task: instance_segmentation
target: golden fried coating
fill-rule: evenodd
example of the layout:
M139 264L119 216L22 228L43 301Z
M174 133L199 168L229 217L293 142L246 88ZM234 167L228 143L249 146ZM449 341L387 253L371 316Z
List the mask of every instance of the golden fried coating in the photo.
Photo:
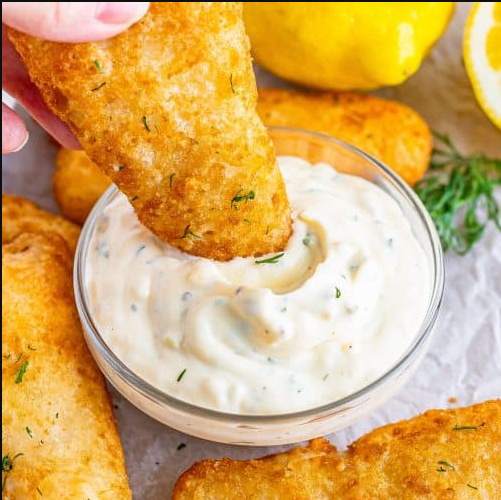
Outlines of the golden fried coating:
M417 113L407 106L397 102L359 93L341 92L304 92L275 89L259 88L258 112L265 124L269 125L296 127L324 133L343 140L358 147L388 165L406 181L412 185L423 176L429 164L432 147L432 137L428 125Z
M203 499L276 500L287 498L297 500L386 500L390 499L407 500L469 500L477 498L490 499L498 498L501 481L501 400L495 400L460 409L432 410L412 419L385 426L375 430L353 443L346 452L341 453L324 438L314 439L307 447L297 447L286 452L256 460L238 461L227 459L202 461L193 466L179 478L174 491L173 500Z
M44 41L10 30L9 35L50 109L69 125L90 157L128 196L142 223L161 239L189 253L220 260L267 253L282 250L291 232L290 209L282 177L275 159L272 143L256 111L257 92L250 56L250 46L242 18L242 4L237 2L153 2L146 16L128 30L112 39L93 43L65 44Z
M54 197L63 215L75 223L82 225L96 202L111 183L110 179L100 171L98 167L93 163L84 151L61 148L56 156L56 168L52 180Z
M131 498L124 463L124 458L111 406L102 375L91 357L84 340L74 302L72 283L72 257L63 239L55 233L40 234L24 233L2 249L2 447L3 464L2 479L5 483L2 498L14 500L44 498L51 500L62 499L124 500Z
M74 253L78 240L80 232L80 228L62 217L47 212L41 209L35 204L19 196L6 194L2 194L2 244L10 242L24 232L40 233L51 232L58 234L65 240L72 254Z

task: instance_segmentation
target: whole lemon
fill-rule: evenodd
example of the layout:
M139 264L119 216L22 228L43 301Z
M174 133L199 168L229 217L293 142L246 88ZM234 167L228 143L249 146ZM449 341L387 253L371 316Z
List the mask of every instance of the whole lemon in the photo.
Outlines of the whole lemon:
M281 77L300 84L317 88L346 90L353 89L371 89L382 86L399 84L417 71L423 59L444 31L451 17L455 2L244 2L244 17L246 28L251 40L253 55L259 64Z

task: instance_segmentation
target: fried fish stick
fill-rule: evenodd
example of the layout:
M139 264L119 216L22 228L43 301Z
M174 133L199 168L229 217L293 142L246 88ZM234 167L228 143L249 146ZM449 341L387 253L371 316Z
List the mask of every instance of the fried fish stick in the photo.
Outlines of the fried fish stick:
M265 125L273 125L297 127L325 133L345 140L381 160L412 185L425 173L430 160L432 140L429 128L419 115L407 106L396 102L358 93L335 93L331 92L311 93L264 88L259 90L258 111ZM63 214L75 222L82 224L96 201L108 185L109 181L82 151L76 151L62 148L57 158L57 167L53 180L55 198Z
M54 233L41 234L24 233L9 244L3 245L2 258L2 414L3 498L13 500L44 498L51 500L123 500L131 498L124 463L124 458L111 406L102 375L93 360L85 344L74 303L72 288L72 257L63 239Z
M449 499L462 500L498 498L501 479L501 400L493 400L465 408L445 410L432 410L412 419L385 426L375 430L353 443L343 454L323 438L315 439L306 447L297 447L286 452L256 460L236 461L228 459L203 461L196 464L179 478L174 490L173 500L197 500L217 498L247 500L292 498L298 500L386 500L390 499L409 500L438 500Z
M45 232L53 232L60 235L66 242L72 254L74 253L80 232L80 228L62 217L47 212L41 209L35 204L19 196L4 194L2 197L2 243L8 243L24 232L30 232L34 233Z
M52 180L54 197L63 215L70 220L78 224L82 225L85 221L92 208L104 191L110 186L111 182L91 160L84 151L61 148L56 156L56 168Z
M297 127L327 134L343 140L360 148L389 166L411 185L423 176L429 164L432 147L432 137L428 125L415 111L403 104L366 94L347 92L302 92L279 89L259 88L258 112L266 125Z
M10 30L9 35L49 108L69 125L90 157L117 185L128 197L142 223L162 240L192 254L225 261L236 256L259 255L283 249L291 231L290 207L271 141L256 111L257 90L250 57L250 44L244 29L241 3L225 2L153 2L146 16L125 32L109 40L92 43L65 44L44 41Z

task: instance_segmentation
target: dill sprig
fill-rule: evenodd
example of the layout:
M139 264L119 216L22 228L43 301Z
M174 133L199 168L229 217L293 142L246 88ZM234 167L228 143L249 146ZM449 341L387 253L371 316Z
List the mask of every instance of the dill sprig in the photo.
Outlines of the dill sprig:
M433 132L441 147L434 149L428 174L415 185L416 192L428 210L436 226L444 251L450 249L460 255L465 255L481 237L490 220L501 230L500 208L495 196L495 188L501 186L501 159L489 158L482 154L474 154L466 157L458 151L447 135Z

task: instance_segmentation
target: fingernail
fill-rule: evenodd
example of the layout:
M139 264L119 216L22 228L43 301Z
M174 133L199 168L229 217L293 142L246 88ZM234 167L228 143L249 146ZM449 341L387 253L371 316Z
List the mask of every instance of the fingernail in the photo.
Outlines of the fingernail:
M112 24L121 24L140 19L146 12L150 2L98 2L95 17L103 23Z
M26 134L24 139L22 143L15 149L10 152L14 153L20 151L27 143L29 139L29 133L30 132L26 131Z

